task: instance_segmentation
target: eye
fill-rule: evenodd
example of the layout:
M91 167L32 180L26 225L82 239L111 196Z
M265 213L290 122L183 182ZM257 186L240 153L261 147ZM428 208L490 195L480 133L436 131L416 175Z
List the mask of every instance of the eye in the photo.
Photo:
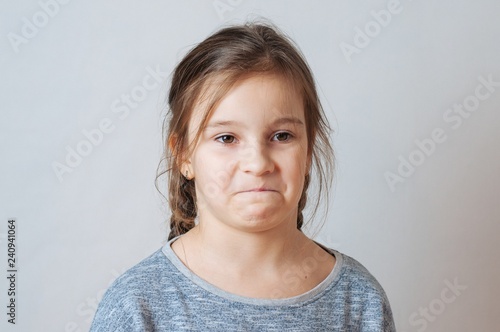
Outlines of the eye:
M233 143L235 141L235 137L231 135L223 135L218 137L215 139L219 142L227 144Z
M291 137L292 135L290 133L286 132L278 132L273 136L273 140L282 141L288 141Z

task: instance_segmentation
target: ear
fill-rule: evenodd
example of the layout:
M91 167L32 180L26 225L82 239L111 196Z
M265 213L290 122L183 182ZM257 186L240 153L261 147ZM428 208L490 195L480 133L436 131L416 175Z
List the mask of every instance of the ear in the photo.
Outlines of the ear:
M195 176L191 161L190 159L184 161L179 165L179 169L182 175L183 176L188 180L192 180Z
M186 159L184 153L180 152L177 145L178 141L178 137L175 135L171 135L168 140L168 147L170 150L172 155L175 157L177 166L181 174L189 180L194 179L194 173L192 165L190 158Z

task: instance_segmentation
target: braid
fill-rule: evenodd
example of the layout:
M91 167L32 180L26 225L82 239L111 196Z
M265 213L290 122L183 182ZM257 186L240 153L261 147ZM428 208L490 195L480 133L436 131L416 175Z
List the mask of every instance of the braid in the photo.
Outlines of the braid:
M174 192L170 191L170 198L169 200L172 213L170 220L170 232L168 238L170 240L187 232L195 226L194 220L196 216L195 191L194 186L194 181L188 180L178 172L174 173L178 173L177 177L174 181L178 183L177 190Z
M306 205L307 199L307 189L309 185L310 179L309 173L305 176L305 180L303 189L298 205L297 227L297 229L301 230L304 220L303 214L302 212Z

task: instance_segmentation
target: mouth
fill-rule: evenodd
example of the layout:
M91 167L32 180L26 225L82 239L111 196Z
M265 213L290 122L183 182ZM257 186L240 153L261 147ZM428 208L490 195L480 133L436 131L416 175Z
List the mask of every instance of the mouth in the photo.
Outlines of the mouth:
M270 188L260 187L256 188L254 188L247 190L241 191L241 193L251 193L268 192L275 192L277 191Z

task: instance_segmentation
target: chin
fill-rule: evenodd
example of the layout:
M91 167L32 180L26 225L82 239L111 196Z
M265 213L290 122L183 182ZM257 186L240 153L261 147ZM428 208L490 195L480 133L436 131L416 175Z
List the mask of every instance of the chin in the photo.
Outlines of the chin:
M276 208L271 208L267 206L248 206L238 213L240 217L244 222L255 223L267 222L269 218L276 215Z
M240 225L239 230L248 233L253 233L253 234L266 232L277 227L277 225L271 225L268 223L255 223L255 224L248 225L250 224Z
M269 230L276 227L280 226L284 219L285 218L276 219L276 213L265 212L267 213L256 213L248 214L241 216L240 227L243 230L251 232L260 232Z

